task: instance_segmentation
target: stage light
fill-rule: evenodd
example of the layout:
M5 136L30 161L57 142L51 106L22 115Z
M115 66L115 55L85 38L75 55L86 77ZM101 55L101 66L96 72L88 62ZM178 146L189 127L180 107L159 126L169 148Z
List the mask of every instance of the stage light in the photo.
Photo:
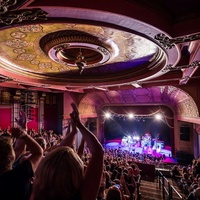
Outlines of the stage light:
M140 139L140 137L138 136L136 136L136 140L139 141Z
M140 139L140 137L138 136L133 136L133 140L139 141Z
M129 112L128 117L129 119L133 119L134 118L134 114L130 113Z
M161 120L162 119L162 115L159 113L158 112L155 116L156 120Z
M107 112L105 114L105 118L107 119L111 118L111 113Z

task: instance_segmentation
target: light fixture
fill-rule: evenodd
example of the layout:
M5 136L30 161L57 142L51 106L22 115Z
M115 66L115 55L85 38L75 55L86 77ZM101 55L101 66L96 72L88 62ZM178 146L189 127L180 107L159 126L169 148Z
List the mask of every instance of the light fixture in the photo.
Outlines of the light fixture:
M110 112L106 112L105 114L105 118L108 119L111 117L111 113Z
M84 59L84 57L81 51L81 48L80 50L76 58L77 58L75 61L76 66L79 68L80 72L81 75L83 71L85 66L86 66L87 63Z
M157 120L161 120L162 119L162 115L159 113L158 112L155 116L156 121Z
M134 118L134 114L133 113L129 113L128 115L129 119L133 119Z
M125 114L115 113L115 112L111 110L107 111L104 115L104 119L110 119L110 118L114 119L114 117L116 117L120 118L124 121L126 121L126 119L129 119L134 120L138 122L141 121L141 122L145 122L147 118L153 118L159 121L161 121L167 124L168 127L173 128L174 128L174 127L170 125L168 121L169 119L172 120L173 118L174 117L170 117L165 114L162 110L163 109L160 109L152 113L148 114L136 114L130 113L126 114L125 112Z

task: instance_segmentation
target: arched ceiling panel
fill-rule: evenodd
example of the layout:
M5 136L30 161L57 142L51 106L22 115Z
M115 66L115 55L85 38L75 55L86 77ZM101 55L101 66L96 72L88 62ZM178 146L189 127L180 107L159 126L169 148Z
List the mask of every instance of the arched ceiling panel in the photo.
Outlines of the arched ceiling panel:
M123 90L113 91L101 92L103 91L96 92L92 92L85 95L80 102L79 106L80 112L83 117L85 115L90 116L96 116L98 110L104 106L111 105L115 106L140 105L166 105L172 109L175 115L183 116L188 117L199 117L198 108L191 96L182 90L178 88L171 86L163 86L159 87L145 88L141 88L130 90Z

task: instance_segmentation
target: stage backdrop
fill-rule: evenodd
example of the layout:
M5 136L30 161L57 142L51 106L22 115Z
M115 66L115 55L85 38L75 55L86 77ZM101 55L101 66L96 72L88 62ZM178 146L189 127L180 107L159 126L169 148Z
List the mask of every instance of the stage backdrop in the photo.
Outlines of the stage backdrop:
M170 135L170 129L165 122L156 120L153 118L145 118L138 120L134 119L130 119L122 117L114 117L111 119L107 119L105 120L104 129L104 134L106 141L111 140L117 139L121 139L125 136L132 135L136 135L140 137L141 139L144 134L148 133L150 134L152 139L156 138L159 140L164 141L165 145L170 146L171 146Z

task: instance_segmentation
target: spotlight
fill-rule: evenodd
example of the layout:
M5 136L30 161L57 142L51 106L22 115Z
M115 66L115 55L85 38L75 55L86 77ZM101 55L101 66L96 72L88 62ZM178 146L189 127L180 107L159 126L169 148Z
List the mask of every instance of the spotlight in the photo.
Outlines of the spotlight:
M136 140L139 141L140 139L140 137L138 136L136 136Z
M130 113L128 115L129 119L133 119L134 118L134 114Z
M107 112L106 114L105 112L105 118L109 119L111 117L111 113Z
M155 115L156 120L161 120L162 119L162 115L159 113Z

